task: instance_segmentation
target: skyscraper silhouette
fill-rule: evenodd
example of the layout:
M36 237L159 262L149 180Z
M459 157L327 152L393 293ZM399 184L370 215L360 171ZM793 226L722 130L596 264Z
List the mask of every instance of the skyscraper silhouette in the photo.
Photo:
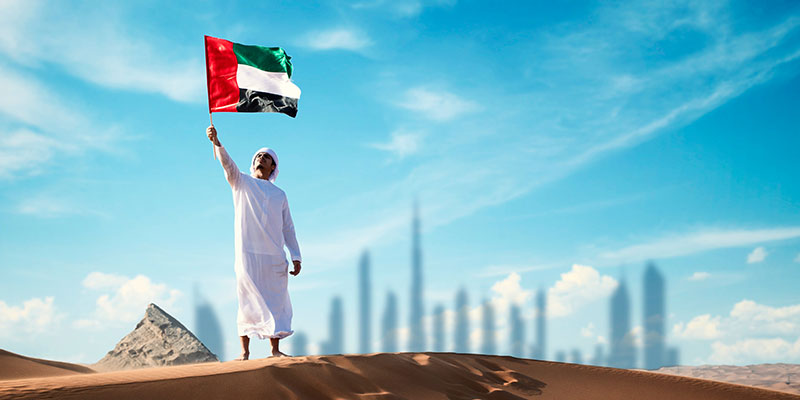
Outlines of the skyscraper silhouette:
M676 347L669 347L666 352L665 361L664 366L680 366L680 360L679 349Z
M397 307L395 294L390 290L387 294L386 303L382 320L381 340L382 344L382 351L388 353L397 352Z
M571 355L570 362L576 364L583 364L583 358L581 353L579 349L576 348L572 350Z
M590 362L591 365L602 366L606 365L606 363L603 345L601 344L596 344L594 354Z
M417 352L425 351L425 331L423 325L424 310L423 297L422 258L420 240L420 226L418 206L415 201L412 225L412 272L411 295L410 322L409 320L410 331L408 351Z
M196 284L194 288L195 333L198 339L213 353L217 356L219 360L225 360L223 335L220 323L214 310L210 303L203 299Z
M308 355L307 344L308 344L306 335L302 332L297 331L293 334L291 338L291 346L292 356L301 356Z
M497 354L495 335L495 321L494 308L490 301L484 300L482 310L482 319L481 342L481 348L480 352L483 354Z
M517 357L524 357L525 337L524 324L522 319L520 307L516 304L512 304L510 308L510 314L509 318L510 326L510 355Z
M643 289L644 307L644 313L643 317L644 321L644 368L651 370L657 369L665 365L665 334L664 330L665 320L665 286L664 279L656 267L654 263L650 262L647 266L644 275Z
M445 350L444 325L445 311L444 307L440 304L435 308L434 312L433 341L434 339L433 347L434 352L444 352Z
M369 254L365 250L361 258L359 268L359 352L363 354L371 352L371 297L370 268Z
M546 360L546 294L544 290L540 288L537 292L536 299L536 342L534 359Z
M454 351L457 353L469 353L469 312L468 299L466 291L462 286L456 296L456 320L454 328Z
M630 311L630 304L627 289L623 278L612 296L610 303L611 307L610 312L610 343L609 366L619 368L636 368L636 355L633 338L631 334Z
M343 318L344 320L341 297L335 296L331 302L331 309L329 319L329 337L322 347L322 354L341 354L344 352L343 347Z

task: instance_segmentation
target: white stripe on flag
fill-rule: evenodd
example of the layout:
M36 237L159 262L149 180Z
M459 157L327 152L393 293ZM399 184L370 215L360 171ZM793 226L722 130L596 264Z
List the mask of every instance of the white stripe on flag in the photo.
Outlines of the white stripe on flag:
M287 74L283 72L267 72L251 66L239 63L236 77L238 85L240 89L248 89L263 92L270 93L292 98L299 99L301 91L297 86L290 81Z

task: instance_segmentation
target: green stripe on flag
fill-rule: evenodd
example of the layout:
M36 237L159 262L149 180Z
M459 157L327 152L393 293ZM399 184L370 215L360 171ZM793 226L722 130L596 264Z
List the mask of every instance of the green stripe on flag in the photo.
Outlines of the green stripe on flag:
M292 65L290 61L291 57L287 55L283 49L279 47L268 47L245 45L233 43L233 50L239 64L245 64L269 72L285 72L290 78L292 74Z

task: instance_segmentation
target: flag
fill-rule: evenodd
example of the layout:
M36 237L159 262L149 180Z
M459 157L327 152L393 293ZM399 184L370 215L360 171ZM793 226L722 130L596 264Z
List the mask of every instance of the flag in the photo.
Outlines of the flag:
M221 39L205 36L205 42L209 112L280 112L295 118L297 112L297 105L301 90L290 80L292 73L292 65L289 57L282 48L244 45Z

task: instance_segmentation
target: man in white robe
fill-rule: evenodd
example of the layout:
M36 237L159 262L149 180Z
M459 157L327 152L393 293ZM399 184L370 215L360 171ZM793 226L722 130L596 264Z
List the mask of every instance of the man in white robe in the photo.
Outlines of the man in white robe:
M212 125L207 130L207 134L224 169L226 178L232 189L235 212L235 269L238 297L237 327L242 349L241 361L249 359L249 338L270 339L273 356L287 356L279 351L279 340L293 334L291 328L292 308L287 288L288 279L287 272L296 276L301 271L301 255L286 195L274 182L278 174L278 157L272 149L262 148L254 154L250 168L250 175L241 172L218 140L216 129ZM284 247L288 248L294 266L293 271L289 272Z

